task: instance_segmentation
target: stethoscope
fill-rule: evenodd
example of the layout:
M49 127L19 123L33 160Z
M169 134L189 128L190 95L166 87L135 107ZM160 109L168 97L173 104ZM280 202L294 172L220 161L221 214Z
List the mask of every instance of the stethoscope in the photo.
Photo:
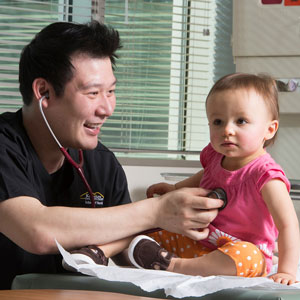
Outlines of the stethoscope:
M42 102L44 99L49 97L47 93L39 99L39 106L41 114L51 134L68 162L76 169L88 191L91 200L91 204L94 209L95 205L95 201L93 193L91 188L84 175L83 168L82 170L84 160L83 159L83 153L81 149L78 150L79 154L79 163L76 163L71 157L67 151L60 143L51 128L44 114L42 107ZM221 188L216 188L207 195L207 197L219 199L223 200L224 204L218 209L220 210L224 209L227 204L227 199L225 191ZM144 234L154 232L161 230L160 228L155 228L153 229L147 230L142 233Z
M83 170L83 165L84 161L83 156L83 152L80 148L78 151L79 155L79 163L75 162L64 147L61 145L51 128L47 120L43 111L42 104L43 99L50 97L46 94L39 99L39 108L42 116L52 136L59 147L61 151L67 160L77 171L82 181L86 187L90 196L91 204L91 205L94 209L95 205L95 201L93 192L90 186L85 177Z

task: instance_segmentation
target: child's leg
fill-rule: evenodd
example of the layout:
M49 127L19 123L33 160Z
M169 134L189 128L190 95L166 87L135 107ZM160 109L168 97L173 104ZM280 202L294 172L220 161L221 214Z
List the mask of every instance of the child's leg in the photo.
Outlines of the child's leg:
M208 254L201 257L191 259L173 258L170 263L168 270L169 271L192 275L210 276L211 275L234 275L244 277L249 277L266 276L266 268L264 255L254 244L247 242L239 241L234 243L230 242L215 250Z
M129 257L131 261L136 267L141 268L163 270L180 273L182 274L207 276L212 275L236 275L236 270L234 261L228 256L217 250L213 251L186 237L164 231L157 234L151 234L151 238L146 236L137 236L132 242L129 247ZM156 237L156 241L150 239L154 236ZM161 242L158 244L158 239Z
M78 265L85 264L92 264L103 265L107 266L109 258L113 257L120 253L127 248L133 237L129 237L120 240L103 245L92 245L84 247L74 250L70 252L73 258ZM71 271L75 270L71 267L70 267L63 259L62 264L65 269ZM124 260L126 259L120 256L116 259L122 264L127 263L131 263Z
M151 234L160 245L168 251L160 251L160 256L166 257L169 252L175 253L178 257L172 257L166 270L185 274L206 276L213 275L234 275L246 277L266 276L266 267L264 255L253 243L238 241L233 243L229 242L216 250L212 251L206 248L206 255L203 255L205 251L201 244L186 237L163 231L159 233Z
M198 275L202 276L221 275L225 275L236 276L237 272L235 264L233 260L228 256L218 250L215 250L203 256L195 258L173 258L170 263L169 267L165 270L169 271L189 275Z
M211 252L212 250L200 244L200 243L180 234L177 234L162 230L161 231L149 234L148 236L155 240L160 246L179 257L184 258L192 258L199 257L203 255Z
M101 249L106 257L109 258L110 258L118 254L124 250L128 248L129 245L133 238L134 237L129 237L119 240L107 244L101 245L96 246Z
M234 261L236 269L236 275L244 277L262 277L267 276L267 269L266 260L264 255L262 251L255 245L249 242L243 241L238 241L234 242L229 242L222 246L217 249L227 255Z
M166 271L171 271L184 274L205 276L214 275L236 275L236 270L234 262L230 257L217 250L213 251L202 245L198 242L184 236L165 231L161 231L154 234L149 235L156 240L161 246L169 252L176 254L179 258L172 258Z

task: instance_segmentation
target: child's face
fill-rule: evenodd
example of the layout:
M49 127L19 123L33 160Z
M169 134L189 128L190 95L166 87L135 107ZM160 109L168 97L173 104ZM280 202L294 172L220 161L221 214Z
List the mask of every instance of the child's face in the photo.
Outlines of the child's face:
M266 104L262 97L253 90L237 89L239 90L228 90L216 93L210 96L207 101L207 115L209 123L211 144L216 151L228 157L240 158L255 157L261 155L264 151L263 147L265 140L272 138L277 130L278 122L273 120Z

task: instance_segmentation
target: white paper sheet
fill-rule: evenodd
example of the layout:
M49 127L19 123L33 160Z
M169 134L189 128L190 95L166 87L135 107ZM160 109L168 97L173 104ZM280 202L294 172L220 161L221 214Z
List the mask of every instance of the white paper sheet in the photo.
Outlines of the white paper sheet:
M155 270L144 270L132 268L123 268L115 266L105 266L85 264L86 265L77 265L71 255L57 242L57 245L60 252L67 264L71 266L79 272L86 275L97 277L101 279L112 281L127 282L132 283L144 290L150 292L160 289L164 289L166 296L170 295L177 298L203 296L207 294L213 293L223 289L234 288L252 287L270 290L271 289L300 289L300 283L289 286L278 284L267 278L246 278L231 276L211 276L207 277L183 275L181 274ZM300 274L299 269L298 265L298 273Z

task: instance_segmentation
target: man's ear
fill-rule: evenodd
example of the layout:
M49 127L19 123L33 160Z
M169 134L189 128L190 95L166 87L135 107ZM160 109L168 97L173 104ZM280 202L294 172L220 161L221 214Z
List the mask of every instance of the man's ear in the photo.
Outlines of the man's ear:
M49 99L49 88L50 88L49 84L45 79L41 78L37 78L33 81L32 86L32 88L34 97L38 100L42 98L40 97L46 96L46 99Z
M265 137L265 140L269 140L273 138L277 131L278 130L279 122L278 120L274 120L269 123Z

